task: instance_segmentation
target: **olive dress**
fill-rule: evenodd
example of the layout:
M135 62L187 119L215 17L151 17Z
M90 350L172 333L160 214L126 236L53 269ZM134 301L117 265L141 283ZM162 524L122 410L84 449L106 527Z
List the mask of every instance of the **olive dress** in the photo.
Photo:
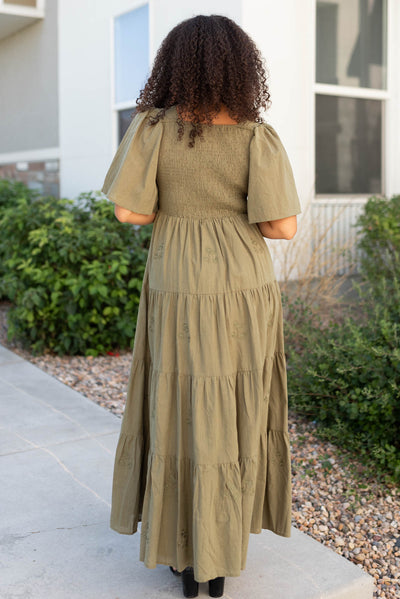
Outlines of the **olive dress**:
M219 576L238 577L246 564L249 535L265 529L289 538L291 523L291 467L287 420L287 394L281 299L267 244L256 224L301 213L290 162L278 135L270 124L249 122L238 124L203 126L204 140L196 138L194 148L187 148L191 124L185 121L183 141L177 141L177 111L174 105L156 125L148 126L149 117L159 112L156 108L134 115L107 173L102 190L112 202L140 214L156 213L141 292L126 403L115 456L110 527L121 534L134 534L140 521L140 559L148 569L160 564L171 565L180 570L193 565L195 579L200 583Z

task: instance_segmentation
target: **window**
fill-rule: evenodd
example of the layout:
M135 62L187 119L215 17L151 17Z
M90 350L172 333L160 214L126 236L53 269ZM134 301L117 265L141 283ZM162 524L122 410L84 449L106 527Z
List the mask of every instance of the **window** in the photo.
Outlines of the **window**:
M135 109L135 102L149 75L149 24L148 3L128 12L116 17L114 21L114 46L115 68L114 94L115 98L114 107L118 116L118 143L120 142L131 121L131 116Z
M321 94L316 97L316 147L318 182L318 193L331 194L340 193L355 194L364 192L373 193L380 193L382 185L381 150L382 146L381 101L376 100L326 95Z
M382 133L383 127L384 105L387 96L387 0L316 0L316 107L316 139L315 143L316 169L315 178L316 194L383 194L383 168L382 159L384 140Z

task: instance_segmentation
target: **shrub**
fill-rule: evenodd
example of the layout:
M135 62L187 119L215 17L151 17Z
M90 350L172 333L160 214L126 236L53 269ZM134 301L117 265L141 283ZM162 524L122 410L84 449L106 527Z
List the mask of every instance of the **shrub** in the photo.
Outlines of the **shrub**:
M361 273L374 289L379 291L384 277L389 285L392 280L400 280L400 195L393 196L390 200L373 196L365 205L364 211L359 218L356 225L360 227L360 237L358 245L362 251L361 262Z
M22 182L8 179L0 179L0 211L3 212L3 209L13 206L15 202L18 198L25 198L29 200L32 200L39 197L39 191L30 189Z
M287 341L289 402L292 409L313 419L318 425L319 434L354 451L362 461L375 465L378 470L400 482L400 274L399 263L400 241L400 196L390 199L370 198L357 224L360 228L359 246L362 251L360 270L362 282L354 285L355 298L346 307L346 313L329 320L320 312L300 299L293 301L284 293L283 299L287 315L285 332Z
M31 201L38 197L38 191L29 189L23 182L6 179L0 179L0 215L3 215L5 210L15 208L18 199L25 198L29 201ZM5 262L8 250L7 241L1 234L0 239L0 279L3 277L6 271ZM0 290L0 299L3 299L2 295Z
M342 323L330 322L328 326L317 325L315 317L308 322L302 321L302 335L297 331L297 347L288 342L288 380L290 405L297 411L315 420L325 435L338 444L343 444L357 452L364 461L372 460L383 470L390 472L396 479L400 479L400 323L392 320L388 307L379 303L373 304L365 289L359 288L359 309L363 305L363 317L356 320L348 317ZM396 301L400 302L400 291L398 287Z
M134 336L139 299L151 233L151 225L136 228L121 224L114 217L113 204L98 194L82 193L75 202L67 199L18 197L13 203L13 209L4 209L0 222L1 239L0 251L5 257L5 272L0 285L1 292L14 304L8 314L9 326L8 333L10 339L16 338L35 353L51 350L58 354L77 354L96 355L112 349L130 347Z

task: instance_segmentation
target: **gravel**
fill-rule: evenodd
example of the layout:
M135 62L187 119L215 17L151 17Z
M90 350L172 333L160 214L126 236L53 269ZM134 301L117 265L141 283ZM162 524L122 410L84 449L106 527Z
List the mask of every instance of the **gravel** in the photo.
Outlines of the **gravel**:
M377 481L352 455L317 437L314 424L289 412L289 432L291 441L293 498L292 513L294 526L349 560L374 577L376 585L374 596L395 599L400 597L400 490L396 485ZM0 343L30 362L118 416L122 418L131 360L131 351L124 351L119 354L96 357L59 357L51 354L35 357L15 344L7 341L6 315L9 304L3 302L0 306Z

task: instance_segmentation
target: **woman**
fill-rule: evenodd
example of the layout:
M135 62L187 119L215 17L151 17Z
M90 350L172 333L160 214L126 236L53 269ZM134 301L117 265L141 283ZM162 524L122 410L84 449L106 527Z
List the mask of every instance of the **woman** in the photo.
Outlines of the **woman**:
M251 38L233 21L221 15L199 15L177 24L164 40L156 56L152 72L138 98L137 111L108 170L102 191L115 203L115 215L121 222L139 225L153 223L152 236L142 286L126 405L115 457L110 527L121 534L134 534L141 520L140 559L149 569L163 563L182 576L184 597L197 597L199 582L209 581L209 594L215 598L223 595L225 576L238 576L245 567L249 535L267 529L289 538L291 523L291 478L287 415L286 368L283 341L281 299L265 238L290 239L296 234L296 218L300 207L290 163L277 133L258 114L270 101L262 57Z

